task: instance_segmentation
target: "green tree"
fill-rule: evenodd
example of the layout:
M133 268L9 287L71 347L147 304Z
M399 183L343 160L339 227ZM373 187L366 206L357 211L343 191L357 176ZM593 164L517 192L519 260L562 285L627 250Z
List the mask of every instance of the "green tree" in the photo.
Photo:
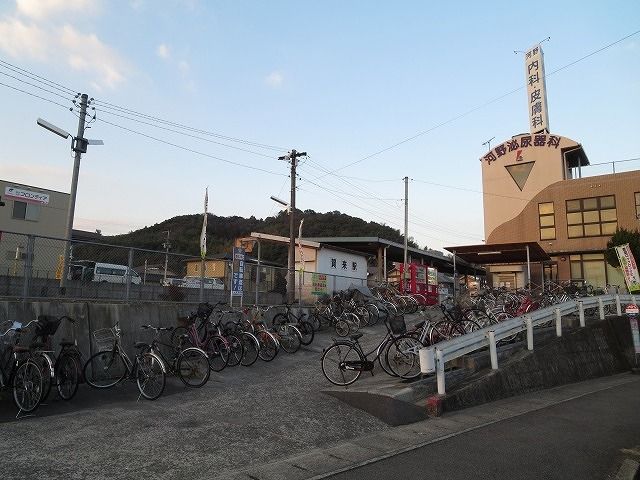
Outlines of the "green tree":
M615 250L613 247L626 244L628 243L636 262L640 261L640 231L637 229L632 231L621 228L616 230L615 234L611 238L607 244L607 250L605 254L606 261L612 266L617 268L621 266Z

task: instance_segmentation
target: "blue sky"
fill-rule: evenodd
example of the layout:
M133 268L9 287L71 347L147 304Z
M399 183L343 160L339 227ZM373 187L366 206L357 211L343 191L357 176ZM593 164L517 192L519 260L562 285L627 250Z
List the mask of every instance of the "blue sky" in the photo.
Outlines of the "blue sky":
M394 2L346 1L50 0L3 0L0 4L0 59L96 99L97 119L85 136L104 140L105 146L91 147L81 164L75 227L119 234L178 215L201 212L205 186L209 186L210 211L216 214L265 217L278 211L269 195L288 198L288 165L275 159L293 147L311 154L299 169L298 208L320 211L336 210L403 229L403 176L410 176L410 234L421 246L436 247L480 242L483 237L480 161L484 141L495 136L493 145L528 129L523 57L512 51L524 50L543 39L547 74L640 29L640 3L636 0L609 2ZM640 157L640 37L640 33L547 78L551 131L582 143L592 163ZM35 125L38 116L75 133L77 124L67 92L49 88L53 94L23 83L28 80L0 63L0 82L54 100L63 107L0 85L1 117L0 178L69 192L73 161L67 143ZM113 115L125 113L112 105L207 132L276 147L270 148L227 140L204 133L187 132L209 142L139 123L150 119L126 113L133 121ZM422 132L417 138L329 175L325 175ZM207 155L187 151L127 131L105 122L128 128ZM433 128L519 87L523 89L439 127ZM265 169L268 173L226 163L212 157ZM618 165L616 170L640 168L640 161ZM592 167L591 173L605 173L609 167ZM244 151L216 144L212 140L248 150Z

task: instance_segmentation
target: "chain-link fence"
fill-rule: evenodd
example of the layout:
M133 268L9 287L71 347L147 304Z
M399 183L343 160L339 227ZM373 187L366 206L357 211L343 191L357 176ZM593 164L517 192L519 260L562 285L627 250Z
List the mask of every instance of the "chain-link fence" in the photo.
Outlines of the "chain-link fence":
M65 240L49 237L2 232L0 236L0 298L89 300L178 302L223 301L235 304L279 304L286 299L288 272L286 268L274 266L269 262L259 264L256 258L246 258L242 272L234 271L238 267L231 259L231 255L217 255L204 259L194 256L86 241L72 241L68 266L64 269ZM345 289L352 285L366 285L366 279L298 271L296 275L295 299L303 304L313 303L318 295L329 294ZM241 282L236 282L239 274L242 278ZM65 269L67 278L62 278Z

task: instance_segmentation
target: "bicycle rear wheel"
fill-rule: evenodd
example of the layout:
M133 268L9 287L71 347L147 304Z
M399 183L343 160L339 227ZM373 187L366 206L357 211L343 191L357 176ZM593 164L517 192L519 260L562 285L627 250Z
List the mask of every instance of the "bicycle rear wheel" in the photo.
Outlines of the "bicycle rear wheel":
M40 403L42 398L42 372L36 363L29 359L18 366L13 377L12 385L13 389L13 399L16 406L19 410L26 413L30 413L36 410Z
M45 401L48 397L55 380L55 374L52 361L48 354L44 352L37 351L31 358L38 366L42 374L42 394L41 403Z
M154 400L160 397L164 390L166 382L166 378L165 369L162 361L153 353L148 352L142 354L137 357L136 372L136 382L141 395L148 400Z
M75 395L78 389L78 385L80 381L80 366L75 356L70 354L62 354L58 359L55 369L55 375L57 390L60 397L64 400L71 400Z
M257 332L257 337L260 343L260 347L258 353L260 359L266 362L272 361L276 356L279 349L279 345L275 337L269 332L265 331Z
M244 350L243 343L239 337L235 335L225 335L229 348L229 360L227 366L231 367L239 365L241 363L244 352L242 351Z
M86 383L90 386L96 388L109 388L114 386L121 381L122 381L128 372L128 369L122 353L111 350L112 351L98 352L90 357L84 365L83 372Z
M333 384L340 386L344 386L349 385L357 381L361 374L361 370L353 369L361 365L365 360L364 355L353 345L347 342L336 342L324 351L321 360L322 372L326 379Z
M403 335L393 340L386 352L387 363L392 371L401 378L406 379L411 379L417 377L421 373L419 357L419 350L424 347L418 340L411 336L407 335Z
M204 351L198 348L193 347L186 349L180 353L176 363L176 368L177 374L181 381L187 386L195 388L201 387L209 380L210 374L210 370L208 358Z
M301 335L294 326L290 325L282 328L279 333L280 340L280 344L283 350L288 353L292 354L297 352L301 345Z
M313 341L315 333L314 334L314 329L311 323L304 320L299 323L297 327L301 334L300 340L302 344L306 346L310 345Z

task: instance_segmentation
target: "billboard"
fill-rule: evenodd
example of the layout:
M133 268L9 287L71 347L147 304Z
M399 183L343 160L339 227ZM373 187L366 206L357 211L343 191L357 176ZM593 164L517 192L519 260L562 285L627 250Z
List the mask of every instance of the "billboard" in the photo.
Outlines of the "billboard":
M541 46L538 44L525 53L525 68L527 91L527 102L528 106L530 130L531 134L550 131L547 105L546 84L544 68L544 60Z

